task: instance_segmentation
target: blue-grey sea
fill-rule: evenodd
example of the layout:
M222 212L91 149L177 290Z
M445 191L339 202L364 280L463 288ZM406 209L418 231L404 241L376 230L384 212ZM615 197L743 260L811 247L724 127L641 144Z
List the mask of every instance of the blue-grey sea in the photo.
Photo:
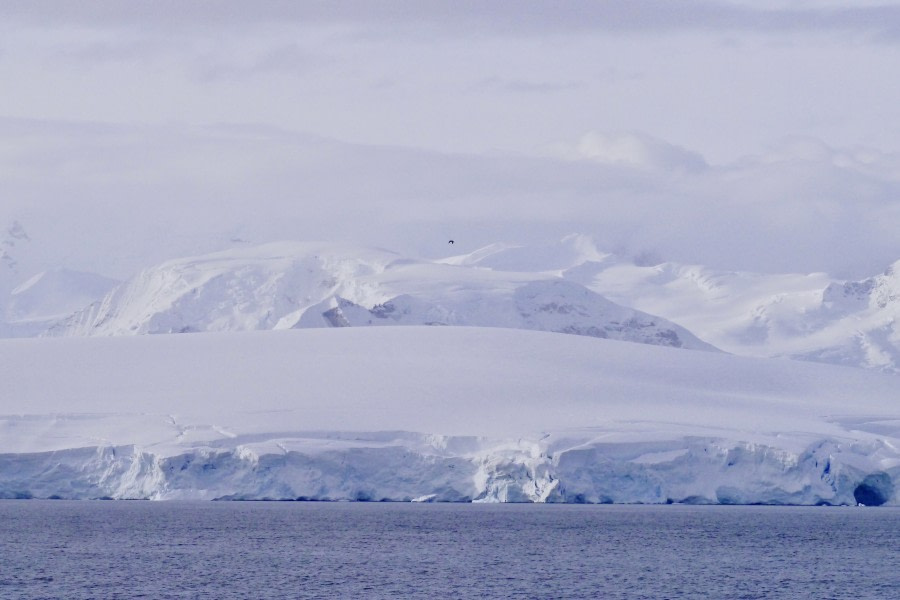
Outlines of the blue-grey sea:
M0 501L0 598L252 598L559 598L900 599L900 510L891 508L809 507L517 505L346 503L43 501Z

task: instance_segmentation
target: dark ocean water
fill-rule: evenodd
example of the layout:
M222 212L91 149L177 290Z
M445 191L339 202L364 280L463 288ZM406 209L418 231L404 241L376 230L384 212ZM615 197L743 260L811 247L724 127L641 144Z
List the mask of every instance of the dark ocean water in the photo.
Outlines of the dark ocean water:
M0 598L721 598L900 599L900 510L888 508L685 506L458 505L342 503L224 503L0 501Z

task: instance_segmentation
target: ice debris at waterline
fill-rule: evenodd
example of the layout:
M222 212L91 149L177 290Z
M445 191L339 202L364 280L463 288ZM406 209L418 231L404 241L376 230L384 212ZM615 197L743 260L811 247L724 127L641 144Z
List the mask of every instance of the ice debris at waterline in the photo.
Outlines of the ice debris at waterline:
M120 337L0 341L0 378L3 382L0 423L0 496L45 498L258 499L657 503L900 504L900 387L896 376L834 366L696 352L585 337L506 329L409 327Z

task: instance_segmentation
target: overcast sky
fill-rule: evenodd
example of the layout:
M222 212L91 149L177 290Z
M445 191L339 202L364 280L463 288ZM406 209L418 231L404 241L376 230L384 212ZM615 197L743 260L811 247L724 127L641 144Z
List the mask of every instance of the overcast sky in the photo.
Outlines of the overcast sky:
M876 273L900 256L900 4L865 1L725 1L632 0L620 2L453 1L86 1L7 0L0 7L0 226L18 219L29 232L33 266L59 264L121 276L159 259L226 246L232 239L333 238L428 255L445 252L446 237L455 237L466 250L491 241L528 242L580 230L613 250L732 269L814 271L857 277Z

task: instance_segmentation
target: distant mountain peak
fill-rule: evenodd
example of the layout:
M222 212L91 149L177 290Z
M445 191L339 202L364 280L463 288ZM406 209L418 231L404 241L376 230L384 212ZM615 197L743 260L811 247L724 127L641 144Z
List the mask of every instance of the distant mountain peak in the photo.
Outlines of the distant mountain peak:
M23 242L29 242L30 238L24 228L19 221L13 221L6 229L2 237L0 237L0 264L5 265L10 271L17 271L18 261L16 247Z
M173 260L146 270L114 289L102 300L52 328L51 335L124 335L205 331L400 325L432 325L501 327L569 333L689 349L716 350L686 330L662 318L621 306L574 282L544 271L530 273L490 269L463 261L416 261L383 251L322 244L287 242L239 248L203 256ZM573 237L565 244L593 257L592 243L585 250L586 238Z

